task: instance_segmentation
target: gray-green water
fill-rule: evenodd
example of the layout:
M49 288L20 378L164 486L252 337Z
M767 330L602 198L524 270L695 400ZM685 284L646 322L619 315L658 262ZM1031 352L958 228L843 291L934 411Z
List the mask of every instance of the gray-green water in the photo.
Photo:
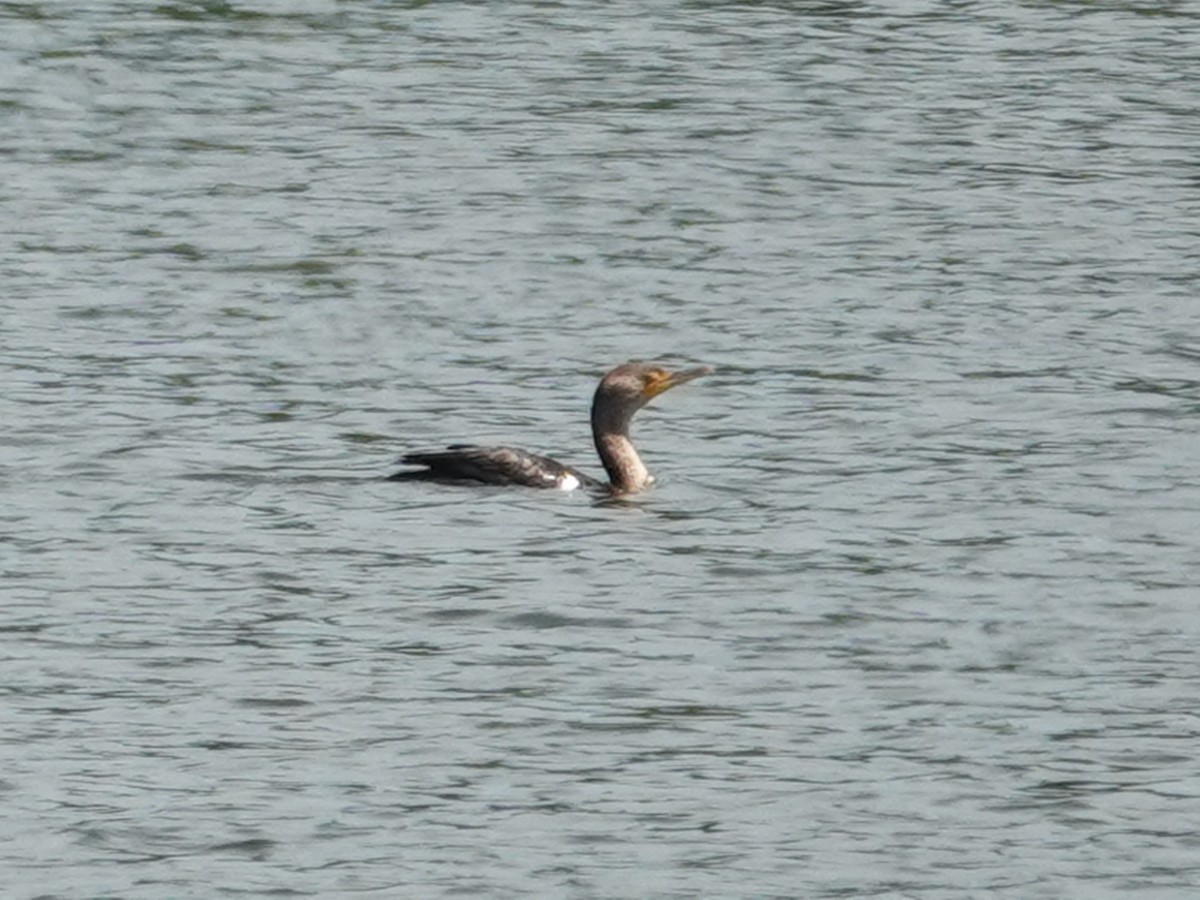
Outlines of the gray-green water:
M0 6L0 590L0 872L12 898L320 897L1191 898L1200 887L1198 750L1200 527L1200 324L1197 173L1200 11L1180 3L618 3L31 3ZM637 356L709 363L720 373L664 397L639 418L638 439L660 485L625 506L548 493L388 484L399 452L463 439L508 441L593 467L585 413L597 375Z

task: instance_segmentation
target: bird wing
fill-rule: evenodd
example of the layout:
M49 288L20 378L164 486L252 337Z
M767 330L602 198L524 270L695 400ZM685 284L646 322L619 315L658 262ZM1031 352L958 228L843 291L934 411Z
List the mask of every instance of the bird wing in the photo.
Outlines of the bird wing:
M516 448L500 446L453 445L444 450L410 453L400 459L401 464L425 467L416 471L401 471L391 477L396 480L417 479L451 481L472 481L490 484L553 488L565 488L573 477L579 486L594 487L601 483L548 457L538 455Z

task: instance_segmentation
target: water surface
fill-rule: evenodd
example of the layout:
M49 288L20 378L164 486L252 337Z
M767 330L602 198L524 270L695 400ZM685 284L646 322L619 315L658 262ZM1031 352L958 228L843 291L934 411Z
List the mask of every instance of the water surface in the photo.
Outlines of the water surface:
M0 861L13 897L423 896L1187 898L1200 886L1196 620L1200 476L1194 437L1200 404L1194 12L1181 4L683 3L551 4L12 4L0 13L0 198L7 225L0 335L0 563L3 571ZM656 400L635 432L660 484L627 504L596 504L583 495L386 483L401 451L460 440L507 441L594 468L585 412L598 375L630 357L713 364L719 373Z

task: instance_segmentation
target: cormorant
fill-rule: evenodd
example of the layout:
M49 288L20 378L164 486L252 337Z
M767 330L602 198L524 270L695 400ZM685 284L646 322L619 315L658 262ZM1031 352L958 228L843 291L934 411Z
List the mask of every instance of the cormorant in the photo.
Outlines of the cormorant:
M656 364L629 361L604 375L595 393L590 415L595 446L609 478L605 483L552 459L507 446L483 446L458 444L441 451L409 453L401 458L400 463L424 467L416 470L403 470L391 476L390 480L427 480L455 483L478 483L572 490L580 487L620 495L642 491L654 481L630 440L629 429L632 416L652 398L674 387L714 371L712 367L705 366L672 372Z

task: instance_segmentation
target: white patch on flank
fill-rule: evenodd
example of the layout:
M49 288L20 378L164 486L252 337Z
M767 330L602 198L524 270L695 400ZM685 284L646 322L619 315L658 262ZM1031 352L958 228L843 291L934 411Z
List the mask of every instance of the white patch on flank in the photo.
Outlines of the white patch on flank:
M578 489L581 485L579 479L573 475L569 474L565 474L559 479L557 487L559 490L570 491Z

